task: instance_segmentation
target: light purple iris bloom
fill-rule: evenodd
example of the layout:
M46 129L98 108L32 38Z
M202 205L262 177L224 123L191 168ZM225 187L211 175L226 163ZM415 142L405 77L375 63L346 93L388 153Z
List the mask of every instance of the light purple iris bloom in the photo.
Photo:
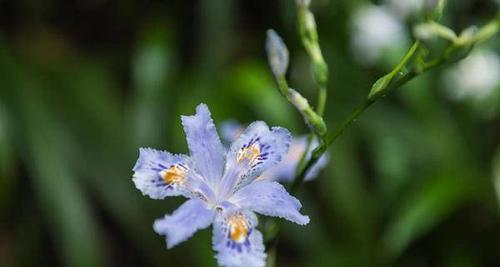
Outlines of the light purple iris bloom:
M292 138L289 151L278 164L263 172L256 180L263 180L283 182L290 182L294 179L297 166L303 154L307 148L307 136L301 136ZM223 139L228 142L232 142L237 139L244 129L243 125L234 120L229 120L222 123L221 130ZM327 164L329 160L329 156L326 152L310 169L306 174L305 181L313 180ZM311 146L306 155L306 160L310 158L313 150L318 144L317 140L313 139Z
M291 139L289 131L279 127L269 128L264 122L258 121L250 124L232 144L227 151L221 143L207 106L201 103L196 109L196 114L192 116L181 116L191 156L173 154L148 148L141 148L139 158L134 168L133 180L136 186L143 194L155 199L162 199L168 196L183 196L189 199L170 215L155 221L154 230L159 234L166 236L167 248L171 248L191 237L196 231L213 225L213 247L216 252L217 261L219 266L236 267L241 266L256 267L265 265L266 255L262 235L256 228L258 221L255 213L283 218L304 226L310 219L300 213L301 203L287 192L284 187L277 182L256 180L264 171L279 163L282 157L287 154Z

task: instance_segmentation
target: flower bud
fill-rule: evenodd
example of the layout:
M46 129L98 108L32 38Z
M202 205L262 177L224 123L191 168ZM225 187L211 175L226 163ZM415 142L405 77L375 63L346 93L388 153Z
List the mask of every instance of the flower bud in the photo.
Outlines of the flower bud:
M377 98L383 93L390 83L392 79L393 78L391 74L388 74L380 78L373 84L370 92L368 96L368 99L373 99Z
M288 67L289 59L289 53L285 44L280 36L273 30L269 29L267 32L266 46L266 50L270 67L272 72L276 79L285 76Z
M435 22L429 22L427 23L423 23L419 24L414 27L414 34L417 39L424 41L429 41L439 37L447 40L452 42L456 42L457 36L454 31L447 27L443 25L439 24Z
M460 46L465 46L471 44L472 44L473 41L477 32L478 31L476 26L469 26L469 27L463 30L458 37L455 43Z
M309 10L308 6L310 1L297 0L298 10L297 9L298 23L299 31L303 45L311 59L312 69L315 80L320 84L324 86L328 80L328 67L323 57L319 44L318 39L317 28L315 18L313 13Z
M306 98L305 98L299 93L295 90L289 87L288 92L288 98L291 103L296 107L303 116L305 121L311 128L314 132L320 136L324 136L327 131L326 125L324 122L323 118L313 111Z
M309 104L307 99L305 98L299 93L295 90L291 88L288 89L289 94L290 98L289 96L290 101L298 110L302 112L303 111L311 108Z

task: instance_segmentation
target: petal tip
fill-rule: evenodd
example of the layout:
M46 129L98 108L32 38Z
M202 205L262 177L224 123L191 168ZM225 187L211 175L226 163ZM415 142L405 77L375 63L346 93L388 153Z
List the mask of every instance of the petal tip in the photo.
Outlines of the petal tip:
M167 249L171 249L178 245L181 242L172 242L171 239L167 238L166 239L166 243Z
M208 107L209 106L204 103L201 103L197 105L196 110L197 113L203 113L201 112L206 113L204 112L210 113L210 112Z
M297 219L297 224L304 226L305 225L309 224L310 220L309 216L305 215L301 215L300 219L298 221Z
M163 225L161 225L165 223L166 218L168 218L168 216L163 217L165 218L155 220L153 224L153 230L158 234L164 236L166 243L167 250L168 249L170 249L181 243L181 239L180 241L179 238L176 238L174 233L173 232L169 230L169 228Z

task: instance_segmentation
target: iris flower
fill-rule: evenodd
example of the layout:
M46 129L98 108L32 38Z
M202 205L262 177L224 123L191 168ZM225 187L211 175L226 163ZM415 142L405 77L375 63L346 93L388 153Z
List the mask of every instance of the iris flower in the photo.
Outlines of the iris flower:
M283 218L303 226L309 222L309 218L299 212L301 205L299 201L288 193L283 186L274 181L256 180L264 171L279 163L283 156L287 154L291 140L289 131L280 127L269 128L264 122L258 121L251 124L226 151L221 142L207 106L201 103L196 109L196 115L181 117L189 149L189 155L179 155L147 148L141 148L139 158L134 168L133 180L136 186L143 194L155 199L163 199L168 196L183 196L189 199L171 214L155 221L153 227L157 233L166 236L167 248L171 248L191 237L196 231L213 226L213 237L212 244L215 251L218 265L229 267L257 267L265 265L266 255L262 235L256 228L258 221L256 213Z

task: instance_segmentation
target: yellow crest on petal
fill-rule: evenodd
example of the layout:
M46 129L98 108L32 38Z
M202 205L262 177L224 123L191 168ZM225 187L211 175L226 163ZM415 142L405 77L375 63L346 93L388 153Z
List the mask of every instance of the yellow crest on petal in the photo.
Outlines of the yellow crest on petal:
M239 243L243 243L246 239L248 237L249 231L249 226L246 221L244 216L240 214L234 214L229 218L228 222L229 236L234 242Z
M162 171L161 172L160 174L166 184L177 183L184 181L185 175L185 170L180 167L176 165L174 165L169 168Z
M238 152L237 157L237 161L240 162L243 160L247 160L251 163L258 159L260 155L260 148L259 143L255 142L250 145L246 147L242 147Z

